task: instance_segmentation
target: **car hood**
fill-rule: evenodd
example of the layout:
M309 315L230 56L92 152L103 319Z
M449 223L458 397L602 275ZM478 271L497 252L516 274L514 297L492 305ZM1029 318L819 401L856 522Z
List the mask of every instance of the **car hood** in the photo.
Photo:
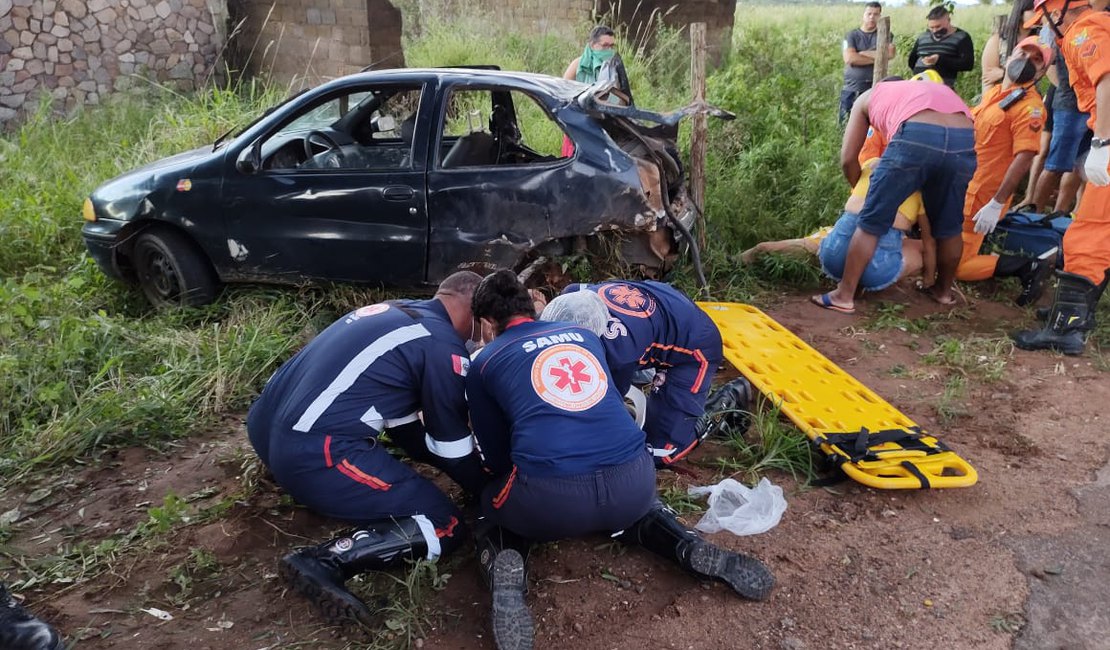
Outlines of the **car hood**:
M192 150L154 161L115 178L98 187L90 196L98 213L113 219L126 220L133 218L142 212L144 199L154 190L168 182L177 183L179 179L188 177L197 165L209 159L213 154L210 144ZM168 177L167 181L161 182Z

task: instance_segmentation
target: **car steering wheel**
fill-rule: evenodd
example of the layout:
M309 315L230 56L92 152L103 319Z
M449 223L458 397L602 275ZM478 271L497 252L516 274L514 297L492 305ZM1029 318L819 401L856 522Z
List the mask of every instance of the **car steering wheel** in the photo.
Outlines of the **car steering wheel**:
M314 136L323 142L326 147L325 151L320 153L330 153L334 156L340 167L344 166L345 160L341 146L337 140L331 135L324 131L318 130L312 130L304 137L304 148L307 160L313 160L317 154L313 151L312 143Z

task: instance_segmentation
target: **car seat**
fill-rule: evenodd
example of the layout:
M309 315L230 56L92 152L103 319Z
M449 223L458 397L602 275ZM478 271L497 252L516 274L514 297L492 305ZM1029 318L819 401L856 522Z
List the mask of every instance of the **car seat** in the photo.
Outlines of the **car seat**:
M455 168L459 167L491 165L496 163L496 140L491 134L483 131L475 131L459 138L448 153L443 159L442 168Z

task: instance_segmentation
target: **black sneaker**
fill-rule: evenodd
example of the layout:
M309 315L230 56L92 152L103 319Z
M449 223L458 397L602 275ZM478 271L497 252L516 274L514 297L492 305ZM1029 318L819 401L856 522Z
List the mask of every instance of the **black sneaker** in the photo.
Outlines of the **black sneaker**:
M4 650L64 650L64 644L59 633L46 623L32 615L13 599L10 593L4 585L0 585L0 647Z
M688 559L689 569L698 574L724 582L743 598L759 601L767 600L774 586L774 579L771 573L763 563L753 557L724 550L701 540L695 540Z
M525 588L525 570L524 561L520 553L512 549L499 551L493 561L492 578L492 624L494 637L498 650L532 650L534 641L534 627L531 615L524 598Z
M351 623L372 625L373 614L364 602L346 589L343 577L339 570L328 565L314 555L316 549L307 549L287 554L279 563L279 574L293 589L313 603L330 624L339 625Z

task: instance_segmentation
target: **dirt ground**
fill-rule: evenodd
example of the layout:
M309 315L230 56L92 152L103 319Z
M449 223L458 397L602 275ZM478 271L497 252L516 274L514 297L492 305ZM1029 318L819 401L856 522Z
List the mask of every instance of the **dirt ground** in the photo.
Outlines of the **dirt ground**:
M1110 384L1099 357L1070 358L1002 349L997 360L1007 364L999 381L927 359L939 338L1001 340L1004 332L1032 317L993 299L978 299L947 313L913 292L895 287L880 298L910 304L899 314L871 299L856 318L820 311L799 295L784 296L766 311L958 451L980 473L980 483L969 489L885 492L848 482L828 488L801 489L786 474L769 474L786 491L789 507L779 526L753 538L714 534L713 542L760 557L775 573L778 586L768 603L744 602L720 585L702 584L640 550L622 549L602 537L540 547L532 556L529 601L537 621L537 648L616 649L691 648L842 649L857 648L1110 649L1110 507L1110 444L1105 425ZM96 467L76 468L0 496L0 513L19 509L13 537L0 547L8 557L56 553L60 542L98 542L137 528L170 492L186 500L191 513L221 503L226 511L201 523L178 524L161 545L109 554L111 570L85 582L50 584L23 590L28 605L58 626L80 648L248 649L364 647L361 637L323 627L304 601L286 590L276 575L276 559L291 546L323 539L341 527L296 508L267 482L246 493L243 468L252 465L241 417L229 418L223 429L183 441L167 452L134 447L109 455ZM463 554L440 565L447 586L421 597L426 606L412 643L416 648L492 649L486 614L489 598L479 583L475 559ZM723 449L708 443L691 460L688 473L661 476L665 485L709 484L720 477L711 459ZM965 391L946 390L959 374L967 374ZM155 618L150 607L168 612L173 620ZM370 580L396 583L381 573ZM6 579L28 575L16 568Z

